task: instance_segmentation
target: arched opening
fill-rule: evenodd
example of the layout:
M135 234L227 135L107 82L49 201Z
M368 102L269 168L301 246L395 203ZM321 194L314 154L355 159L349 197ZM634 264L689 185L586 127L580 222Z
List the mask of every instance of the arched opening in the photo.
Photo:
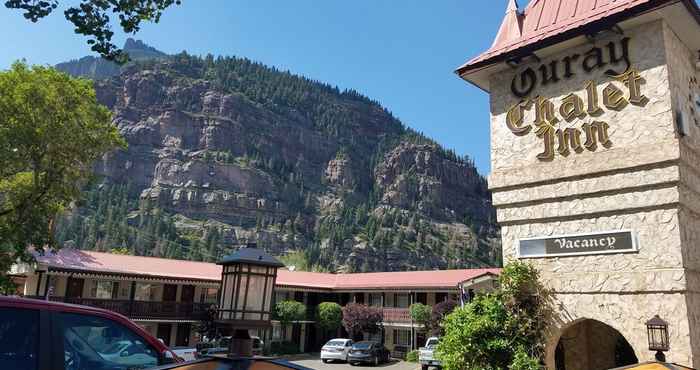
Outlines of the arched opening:
M584 319L565 329L560 338L555 351L555 364L556 370L604 370L638 363L638 360L629 342L615 329L601 322L590 319Z

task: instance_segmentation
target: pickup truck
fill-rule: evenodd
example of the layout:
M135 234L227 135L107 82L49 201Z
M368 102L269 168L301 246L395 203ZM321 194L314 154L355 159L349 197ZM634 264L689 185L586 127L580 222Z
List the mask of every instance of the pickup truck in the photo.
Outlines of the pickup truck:
M431 366L440 369L441 365L440 361L434 358L434 351L438 343L439 339L436 337L431 337L426 340L425 347L419 348L419 361L421 365L421 370L427 370Z

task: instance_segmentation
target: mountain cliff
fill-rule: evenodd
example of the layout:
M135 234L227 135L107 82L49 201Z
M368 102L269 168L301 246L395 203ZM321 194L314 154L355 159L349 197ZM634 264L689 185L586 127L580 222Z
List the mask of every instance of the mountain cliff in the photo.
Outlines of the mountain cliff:
M129 144L128 149L111 153L95 166L99 177L86 188L84 199L59 223L58 240L85 249L118 250L135 254L214 261L230 251L231 246L252 240L297 268L336 271L376 271L468 267L499 264L500 258L497 229L485 179L478 174L471 159L461 157L405 126L378 103L352 90L343 90L243 59L232 57L194 57L184 53L170 57L133 39L124 47L132 55L144 56L121 68L101 60L85 58L56 66L67 73L94 78L99 100L113 111L113 120Z

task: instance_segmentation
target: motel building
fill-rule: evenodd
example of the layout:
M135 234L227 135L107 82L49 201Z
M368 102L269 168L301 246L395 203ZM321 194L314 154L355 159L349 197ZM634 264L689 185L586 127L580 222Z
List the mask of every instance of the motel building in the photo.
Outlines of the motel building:
M121 313L170 346L195 346L199 339L195 326L202 321L208 308L217 305L221 279L221 265L210 263L113 254L64 248L55 253L38 256L35 264L14 265L11 274L23 296L100 307ZM335 274L293 271L283 268L278 271L273 301L295 300L304 303L307 309L307 318L283 329L274 319L271 330L255 333L269 345L274 342L291 342L298 346L298 352L317 352L329 338L348 337L342 328L335 333L323 333L315 324L316 307L323 302L336 302L342 306L351 302L364 304L383 309L382 331L371 336L367 334L354 340L370 339L382 342L397 358L425 344L427 334L420 324L412 322L408 307L414 303L433 305L449 299L459 302L462 290L466 300L478 292L490 291L496 287L499 269L478 269L402 272Z
M553 315L546 335L546 367L553 370L598 370L655 359L656 350L651 351L646 323L658 315L668 334L668 346L662 352L668 362L700 368L700 85L698 81L700 41L700 11L694 0L531 0L524 9L511 0L492 46L457 69L458 76L490 94L491 170L489 181L502 233L504 260L528 260L540 269L544 283L552 292Z

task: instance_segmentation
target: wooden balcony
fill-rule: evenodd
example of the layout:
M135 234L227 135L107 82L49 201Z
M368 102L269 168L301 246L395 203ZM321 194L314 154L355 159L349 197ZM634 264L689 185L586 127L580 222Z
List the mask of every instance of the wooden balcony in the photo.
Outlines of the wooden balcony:
M91 306L105 309L122 314L131 319L160 319L183 320L200 320L204 318L206 311L211 304L207 303L179 302L161 302L139 301L120 300L108 299L86 298L51 297L52 301Z
M388 323L400 323L411 324L412 320L411 319L410 312L408 308L383 308L383 322Z

